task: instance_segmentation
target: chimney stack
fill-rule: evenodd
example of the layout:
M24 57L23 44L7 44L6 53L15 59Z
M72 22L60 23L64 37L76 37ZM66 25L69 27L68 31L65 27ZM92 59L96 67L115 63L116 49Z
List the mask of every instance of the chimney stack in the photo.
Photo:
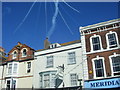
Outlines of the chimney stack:
M50 44L50 42L49 42L47 37L44 41L44 49L48 49Z

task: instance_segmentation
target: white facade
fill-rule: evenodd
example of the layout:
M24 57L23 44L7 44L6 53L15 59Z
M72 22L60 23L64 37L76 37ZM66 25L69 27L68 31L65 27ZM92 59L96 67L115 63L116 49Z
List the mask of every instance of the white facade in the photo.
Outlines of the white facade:
M2 75L3 69L3 65L0 65L0 90L1 90L2 86L2 82L3 84L2 80L3 74Z
M10 81L10 88L32 88L33 72L34 64L34 60L27 60L29 61L25 61L17 62L19 61L15 62L17 61L12 62L8 62L6 66L5 64L6 67L4 71L5 75L4 74L4 78L6 78L4 84L3 83L3 88L5 88L9 87L9 84L8 84ZM28 74L27 69L28 71L27 63L30 62L31 64L30 72Z
M33 87L36 88L55 88L55 78L58 74L56 73L59 73L59 75L60 77L63 81L59 86L60 87L58 88L63 87L63 82L64 82L64 87L70 87L79 86L79 82L78 79L80 79L84 80L85 77L82 76L84 76L83 73L83 67L82 52L81 43L79 42L71 44L70 45L60 46L44 50L35 52L35 59L36 57L35 62L34 74ZM58 68L56 67L63 67L64 64L64 70L65 71L60 73L58 72ZM62 69L63 69L63 68L59 68ZM85 64L87 63L83 63ZM86 66L88 65L84 65ZM86 78L87 80L87 77Z

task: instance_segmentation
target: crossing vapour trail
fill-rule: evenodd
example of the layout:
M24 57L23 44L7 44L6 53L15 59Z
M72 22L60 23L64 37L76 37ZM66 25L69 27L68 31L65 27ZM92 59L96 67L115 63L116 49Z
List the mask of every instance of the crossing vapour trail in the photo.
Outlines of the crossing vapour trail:
M66 5L75 11L79 13L81 13L79 11L70 5L66 2L64 1L66 0L62 0Z
M50 40L50 37L54 31L56 23L56 21L58 14L58 8L59 0L55 0L54 5L55 3L55 12L52 18L52 25L47 35L47 36Z
M31 6L29 10L21 22L17 27L14 32L15 33L22 25L28 16L32 9L34 5L37 1L38 0L35 0Z
M63 16L60 11L59 9L59 13L65 24L69 30L72 35L73 35L73 33L69 26L65 20Z

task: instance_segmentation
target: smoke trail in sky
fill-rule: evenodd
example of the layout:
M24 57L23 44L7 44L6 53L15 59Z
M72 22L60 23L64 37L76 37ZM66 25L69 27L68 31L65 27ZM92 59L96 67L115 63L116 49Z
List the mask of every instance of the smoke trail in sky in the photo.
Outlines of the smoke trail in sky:
M71 6L67 3L66 4L65 0L62 0L66 5L75 11L79 13L81 13L79 11Z
M58 15L58 8L59 10L58 5L59 1L58 3L59 0L55 0L54 5L55 3L55 12L52 18L52 25L47 35L47 36L50 40L50 37L54 31L56 23L56 19Z
M32 9L34 5L37 1L38 0L35 0L31 6L29 10L21 22L17 27L14 32L15 33L22 25L28 16Z

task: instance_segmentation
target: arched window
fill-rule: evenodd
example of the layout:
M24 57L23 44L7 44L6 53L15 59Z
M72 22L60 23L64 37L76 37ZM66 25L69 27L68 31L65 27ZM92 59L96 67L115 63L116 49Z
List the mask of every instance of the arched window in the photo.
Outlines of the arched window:
M120 54L113 53L115 54L110 56L109 55L111 68L112 74L112 76L120 76Z
M110 31L110 32L106 34L106 36L107 44L108 48L112 48L120 46L118 44L118 40L117 33L115 32Z
M13 53L13 58L14 60L17 56L17 52L15 50Z
M27 50L25 49L23 49L22 54L23 57L26 57L27 55Z
M98 35L94 34L94 35L90 37L91 49L91 51L95 51L103 49L102 48L102 44L100 35Z

